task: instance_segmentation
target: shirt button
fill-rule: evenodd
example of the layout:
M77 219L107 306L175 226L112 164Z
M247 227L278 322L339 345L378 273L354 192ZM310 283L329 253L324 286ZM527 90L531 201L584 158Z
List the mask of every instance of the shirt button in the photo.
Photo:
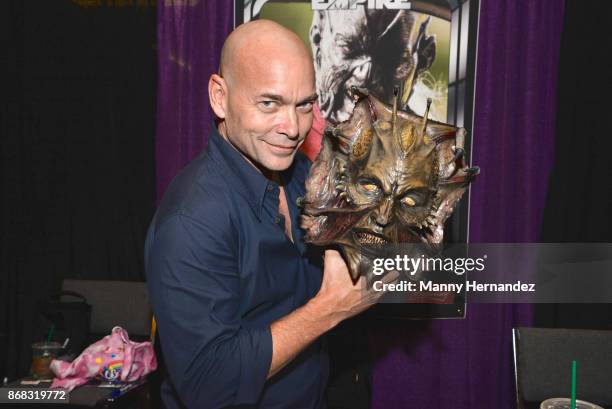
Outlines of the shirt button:
M280 216L276 216L274 220L275 225L276 224L278 224L282 221L281 220Z
M302 207L304 198L300 196L296 198L296 204L298 207Z
M272 184L268 184L267 188L267 192L268 191L270 192L274 190L275 186Z

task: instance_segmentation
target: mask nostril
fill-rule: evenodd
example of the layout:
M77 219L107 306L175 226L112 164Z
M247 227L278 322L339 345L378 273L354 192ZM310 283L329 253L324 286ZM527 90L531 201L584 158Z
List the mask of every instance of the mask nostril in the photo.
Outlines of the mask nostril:
M372 220L374 224L378 227L384 228L385 227L388 225L388 219L380 216L381 215L376 214L372 214L371 217Z

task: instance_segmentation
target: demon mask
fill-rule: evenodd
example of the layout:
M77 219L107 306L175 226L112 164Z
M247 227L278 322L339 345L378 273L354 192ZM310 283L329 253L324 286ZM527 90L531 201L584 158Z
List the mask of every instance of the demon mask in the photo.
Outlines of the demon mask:
M465 130L427 119L430 101L424 117L398 110L396 96L392 106L384 103L363 89L353 87L348 92L356 105L348 121L326 128L322 148L312 167L306 183L307 191L303 201L302 227L306 230L305 241L319 245L337 244L341 247L353 279L358 279L361 256L370 259L381 257L381 251L386 244L403 243L438 244L442 242L445 221L479 169L466 167L463 152Z

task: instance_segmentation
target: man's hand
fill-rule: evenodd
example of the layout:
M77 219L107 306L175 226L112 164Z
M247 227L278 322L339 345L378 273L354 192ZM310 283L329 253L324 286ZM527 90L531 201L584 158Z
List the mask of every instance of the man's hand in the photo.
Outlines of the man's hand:
M331 323L332 327L344 320L362 312L375 304L385 292L376 292L371 288L366 287L366 277L360 276L357 281L353 283L347 266L339 252L335 250L326 250L325 255L323 279L320 291L311 301L321 319L327 320ZM384 276L381 281L388 283L393 281L399 277L395 271Z
M374 305L385 292L376 292L370 288L366 288L366 278L362 276L354 284L349 273L348 268L340 254L334 250L326 250L325 254L323 278L320 290L307 304L275 322L271 326L273 345L273 352L272 361L268 375L268 379L294 359L297 354L318 337L337 325L342 321L359 313ZM397 279L399 275L394 271L382 278L383 282L389 283Z

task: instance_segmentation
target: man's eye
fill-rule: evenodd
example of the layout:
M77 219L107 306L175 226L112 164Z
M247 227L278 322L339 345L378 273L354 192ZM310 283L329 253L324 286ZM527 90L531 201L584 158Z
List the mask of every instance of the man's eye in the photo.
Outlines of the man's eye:
M312 110L313 106L313 102L307 102L309 103L304 103L298 106L298 110L299 109L304 112L309 112Z
M270 109L275 107L276 103L275 101L261 101L259 104L265 109Z

